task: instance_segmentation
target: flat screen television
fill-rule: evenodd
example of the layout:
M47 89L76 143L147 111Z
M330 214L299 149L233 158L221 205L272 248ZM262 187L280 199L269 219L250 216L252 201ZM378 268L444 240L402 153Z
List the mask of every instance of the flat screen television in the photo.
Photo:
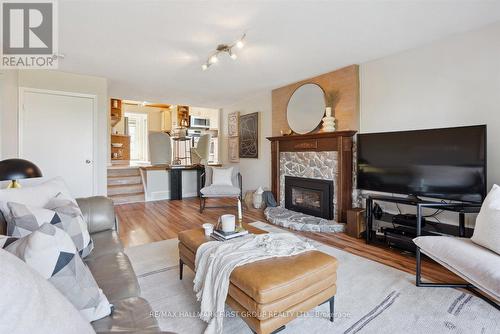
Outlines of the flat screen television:
M357 134L357 184L359 189L418 196L468 202L482 202L486 194L486 125L380 133Z

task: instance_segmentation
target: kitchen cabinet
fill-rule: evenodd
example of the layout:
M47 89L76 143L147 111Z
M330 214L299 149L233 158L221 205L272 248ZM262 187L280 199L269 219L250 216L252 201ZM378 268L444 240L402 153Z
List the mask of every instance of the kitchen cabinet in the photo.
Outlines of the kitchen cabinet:
M220 115L219 117L220 112L219 109L205 108L195 107L191 107L189 113L190 116L202 117L210 119L210 129L215 130L219 130L219 125Z
M161 111L161 130L165 132L173 130L172 129L172 112L170 109L166 109Z

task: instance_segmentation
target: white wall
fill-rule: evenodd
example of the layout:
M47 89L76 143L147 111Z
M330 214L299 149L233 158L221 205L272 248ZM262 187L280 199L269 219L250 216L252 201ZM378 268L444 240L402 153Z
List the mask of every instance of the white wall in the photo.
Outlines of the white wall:
M228 130L227 117L230 112L239 111L241 115L255 112L259 112L259 159L240 159L239 166L243 181L243 192L257 189L260 185L270 190L271 182L271 146L266 137L271 136L271 91L260 93L251 96L232 105L223 107L221 117L221 141L222 141L220 158L223 164L229 164L227 151L228 145Z
M18 135L17 117L18 103L18 70L6 70L1 72L0 113L1 111L0 128L0 144L1 142L0 155L1 159L4 159L17 157L18 151L18 145L17 141Z
M482 124L488 124L488 186L500 182L500 114L500 23L479 30L458 35L421 47L369 62L361 65L361 132L375 132Z
M5 71L3 75L7 84L2 87L2 94L8 96L7 100L2 99L2 126L0 135L2 139L2 158L13 157L18 157L18 87L25 87L90 94L96 95L98 99L98 105L97 154L96 169L98 180L98 186L97 193L103 195L107 194L106 167L109 153L108 118L107 80L103 78L68 73L55 71L41 70L24 70L20 71Z

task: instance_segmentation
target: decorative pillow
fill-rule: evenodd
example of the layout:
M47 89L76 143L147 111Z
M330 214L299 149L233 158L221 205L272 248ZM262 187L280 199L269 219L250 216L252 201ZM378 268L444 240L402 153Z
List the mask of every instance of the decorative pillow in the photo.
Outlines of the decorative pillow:
M0 235L0 249L5 248L15 241L19 239L15 237L4 236L6 235Z
M49 223L66 231L72 239L79 253L83 257L89 255L93 248L93 243L84 220L83 215L77 204L68 199L62 198L62 194L59 193L46 204L45 208L33 207L18 203L11 202L7 203L10 213L11 220L8 224L8 235L16 237L23 237L31 233L45 223Z
M233 167L228 167L230 168L212 168L212 185L218 185L233 186L232 181L232 175Z
M62 178L57 177L36 185L15 189L0 189L0 210L2 212L7 223L10 223L10 211L6 204L9 202L14 202L36 207L44 207L50 199L54 198L57 194L61 193L65 198L72 199L71 195L67 187Z
M0 248L0 280L2 288L1 298L2 312L0 324L0 333L6 333L29 334L33 333L42 334L65 334L69 332L81 334L88 334L95 333L91 325L75 308L54 286L14 255Z
M45 208L56 212L61 220L61 224L56 224L55 226L59 227L66 231L72 239L80 254L84 258L91 253L94 247L93 241L90 236L88 229L88 226L81 210L75 200L67 198L61 193L59 193L46 204Z
M471 239L474 243L489 249L500 255L500 187L495 184L486 197L482 205L480 212L477 217L473 235Z
M77 254L77 250L68 234L64 231L46 222L39 229L9 245L6 250L14 254L54 285L80 312L85 319L92 321L105 317L111 313L111 306L106 297L98 286L90 271Z

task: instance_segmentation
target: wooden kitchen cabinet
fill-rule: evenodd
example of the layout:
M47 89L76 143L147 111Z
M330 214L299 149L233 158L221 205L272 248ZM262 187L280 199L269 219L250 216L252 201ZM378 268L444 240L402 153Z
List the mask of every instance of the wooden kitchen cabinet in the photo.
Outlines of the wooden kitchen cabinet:
M130 136L126 135L117 134L113 134L112 136L111 134L111 159L114 160L130 160ZM114 144L121 144L121 147L114 147L117 146L112 144Z

